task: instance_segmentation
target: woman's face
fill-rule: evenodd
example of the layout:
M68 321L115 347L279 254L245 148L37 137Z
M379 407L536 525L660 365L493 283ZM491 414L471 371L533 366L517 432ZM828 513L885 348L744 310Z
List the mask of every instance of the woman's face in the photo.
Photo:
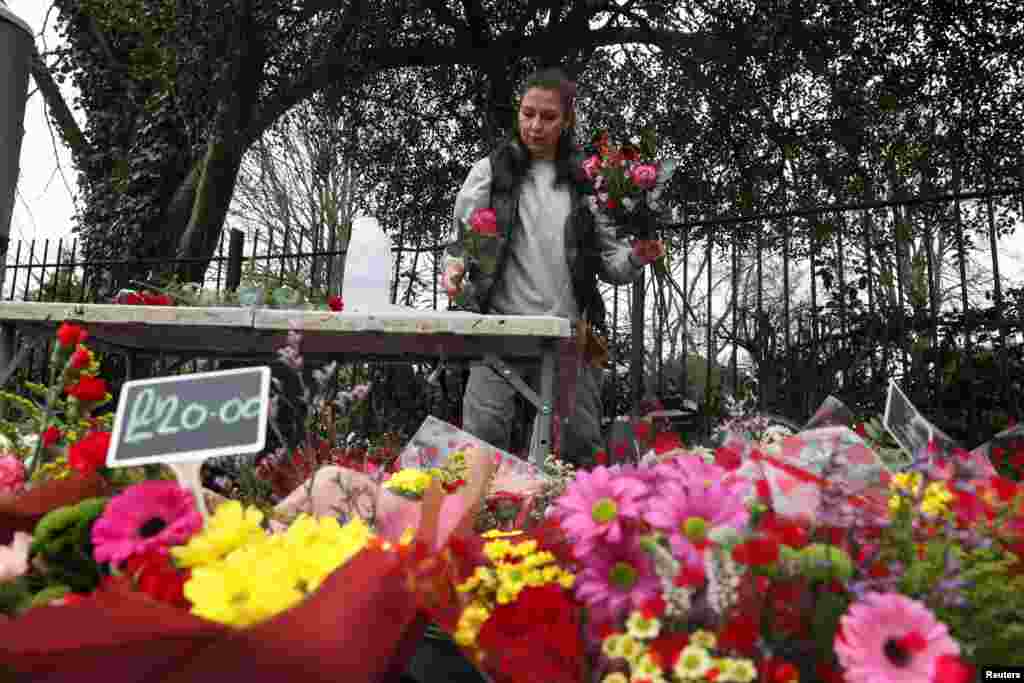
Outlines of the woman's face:
M566 123L566 116L563 110L559 94L556 90L530 88L523 97L519 109L519 131L522 142L530 151L533 158L551 160L555 159L558 141L563 127Z

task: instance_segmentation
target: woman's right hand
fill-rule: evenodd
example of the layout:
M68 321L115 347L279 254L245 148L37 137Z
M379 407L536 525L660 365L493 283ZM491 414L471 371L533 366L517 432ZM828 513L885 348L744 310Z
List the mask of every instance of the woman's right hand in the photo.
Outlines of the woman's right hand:
M465 271L464 264L459 260L453 260L447 264L445 270L440 277L440 285L446 292L450 299L455 298L461 292Z

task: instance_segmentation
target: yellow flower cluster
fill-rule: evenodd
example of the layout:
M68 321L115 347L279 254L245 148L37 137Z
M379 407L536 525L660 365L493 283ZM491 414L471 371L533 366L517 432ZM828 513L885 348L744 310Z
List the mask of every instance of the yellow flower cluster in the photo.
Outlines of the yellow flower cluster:
M192 568L192 573L184 588L184 594L192 605L192 614L231 626L246 627L272 617L296 605L315 591L329 575L361 551L371 539L371 532L361 519L355 518L342 527L335 518L315 518L300 514L284 533L268 534L262 528L263 514L254 507L245 508L237 501L230 501L219 506L202 531L183 546L172 548L171 552L178 566Z
M690 635L689 644L681 650L675 662L660 662L646 642L657 637L661 627L660 621L654 617L646 618L640 611L634 611L626 622L627 632L609 634L602 643L602 651L609 659L625 659L630 669L630 676L620 673L613 673L606 676L601 683L627 683L631 680L648 680L652 683L666 683L671 680L690 681L713 680L717 682L751 683L759 677L752 659L715 657L711 653L717 643L717 637L711 632L699 630ZM707 677L710 672L717 672L711 677ZM670 669L662 668L670 664Z
M463 610L456 628L455 639L457 644L464 647L474 646L479 630L489 617L496 604L507 604L514 601L523 589L556 583L566 590L573 588L575 576L558 566L552 553L537 550L537 542L533 540L514 543L506 538L521 532L493 532L485 535L491 538L498 537L484 545L483 551L493 566L478 566L470 577L455 588L459 593L473 593L473 601Z
M920 506L920 511L935 518L949 513L949 505L955 498L944 481L935 481L928 484L925 490ZM911 473L900 473L893 476L890 487L895 492L889 499L889 510L895 513L901 509L907 496L915 497L920 494L923 479L921 474L917 472Z
M415 469L407 468L399 471L392 475L383 485L387 489L400 493L417 496L422 496L432 481L432 476L431 472Z

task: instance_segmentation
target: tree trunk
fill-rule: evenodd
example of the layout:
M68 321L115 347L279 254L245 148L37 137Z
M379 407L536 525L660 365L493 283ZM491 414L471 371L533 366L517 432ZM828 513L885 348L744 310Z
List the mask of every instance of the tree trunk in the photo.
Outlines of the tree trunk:
M215 253L221 228L227 215L242 159L241 147L234 140L216 139L208 144L205 157L200 165L201 171L194 192L194 198L188 223L181 236L176 253L175 259L200 259L194 263L177 263L177 272L183 281L201 282L210 260Z

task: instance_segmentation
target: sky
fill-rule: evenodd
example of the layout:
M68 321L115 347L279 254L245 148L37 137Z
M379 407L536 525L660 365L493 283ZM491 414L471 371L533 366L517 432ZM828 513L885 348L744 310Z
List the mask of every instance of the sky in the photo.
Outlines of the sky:
M25 129L20 158L20 173L10 233L12 244L20 240L44 240L70 236L75 211L76 173L71 163L70 153L49 126L42 98L30 80L30 97L26 106ZM44 33L43 28L50 2L43 0L6 0L7 7L33 29L40 50L51 48L59 42L52 15ZM1024 229L1018 229L1014 235L1001 241L999 246L1000 266L1004 274L1018 281L1024 278ZM76 91L68 82L62 88L65 99L72 106Z

